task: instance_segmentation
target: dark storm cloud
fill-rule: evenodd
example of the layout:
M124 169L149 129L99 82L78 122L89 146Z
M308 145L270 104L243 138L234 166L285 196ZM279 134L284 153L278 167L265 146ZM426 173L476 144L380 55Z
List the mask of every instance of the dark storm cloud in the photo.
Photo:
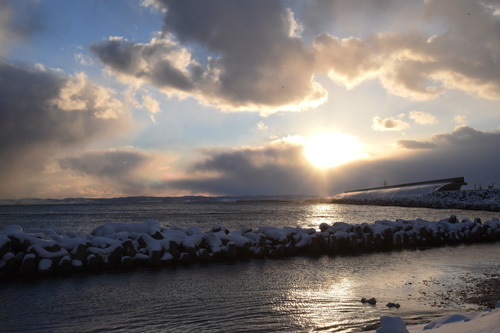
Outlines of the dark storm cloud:
M123 118L117 119L107 119L100 116L109 111L106 99L95 100L103 97L103 90L86 82L76 101L72 100L73 94L79 90L74 88L74 79L38 70L33 70L12 65L4 62L0 62L0 155L2 162L0 166L0 179L2 186L0 194L7 195L15 191L16 182L20 179L26 180L33 176L31 172L38 172L44 170L44 164L52 157L69 149L81 148L93 141L115 134L124 128L126 122ZM73 101L76 106L80 106L83 101L87 102L84 109L70 110ZM67 92L66 96L61 96L63 92ZM118 113L123 110L113 110ZM65 106L64 110L59 106Z

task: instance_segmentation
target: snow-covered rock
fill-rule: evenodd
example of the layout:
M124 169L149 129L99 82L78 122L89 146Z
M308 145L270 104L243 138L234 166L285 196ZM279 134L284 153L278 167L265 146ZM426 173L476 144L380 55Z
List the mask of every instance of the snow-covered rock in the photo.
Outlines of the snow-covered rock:
M30 229L24 230L18 226L9 226L0 231L0 275L23 272L28 275L34 270L40 273L54 272L88 271L106 268L129 267L140 265L169 265L177 263L208 262L223 260L231 261L252 258L279 258L296 255L349 254L394 250L408 248L440 246L448 244L484 242L500 241L500 222L497 218L484 222L479 219L461 221L454 215L438 221L414 220L380 220L373 223L351 224L336 222L332 224L322 223L319 230L312 228L289 227L281 228L269 226L261 227L256 230L246 227L232 231L222 226L215 226L205 233L196 227L185 228L177 227L167 228L152 220L142 223L107 223L97 228L89 235L81 235L58 228L50 229Z

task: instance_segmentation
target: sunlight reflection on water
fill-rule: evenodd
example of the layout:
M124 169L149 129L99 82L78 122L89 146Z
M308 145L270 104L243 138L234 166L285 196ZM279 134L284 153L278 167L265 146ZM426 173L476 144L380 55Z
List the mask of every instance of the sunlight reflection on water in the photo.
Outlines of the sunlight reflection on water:
M0 308L0 331L22 331L37 330L63 332L70 331L123 330L140 332L159 331L228 331L235 332L258 331L310 331L315 330L353 332L379 321L380 315L397 315L409 320L428 318L452 311L474 308L460 300L458 292L467 287L466 281L480 281L487 276L500 271L500 243L495 243L348 256L296 257L283 260L253 260L231 264L196 265L156 270L141 269L134 271L81 275L35 281L0 281L0 304L9 304ZM65 205L17 207L0 207L0 227L11 224L43 228L60 227L87 235L95 227L111 221L130 222L157 220L163 225L196 226L207 231L214 224L224 225L232 230L248 225L255 229L263 225L317 227L324 222L330 224L336 222L359 223L385 219L414 219L441 220L455 213L459 219L479 217L485 220L497 217L499 213L415 208L293 203L158 203L119 205ZM378 299L377 305L360 304L361 297ZM401 309L389 309L384 305L388 302L401 303Z
M500 243L430 249L423 251L406 251L348 256L297 257L284 260L254 260L232 264L223 263L151 270L145 269L123 272L108 272L92 275L82 275L33 281L0 281L0 304L9 304L0 308L0 331L22 331L39 329L56 332L125 330L138 332L159 331L226 331L235 332L258 331L314 331L355 332L368 325L377 323L381 315L397 315L413 322L417 318L429 318L460 309L476 309L460 302L455 293L467 287L466 275L478 280L500 270ZM378 299L376 306L360 303L362 297ZM389 309L385 305L388 301L401 304L401 309Z

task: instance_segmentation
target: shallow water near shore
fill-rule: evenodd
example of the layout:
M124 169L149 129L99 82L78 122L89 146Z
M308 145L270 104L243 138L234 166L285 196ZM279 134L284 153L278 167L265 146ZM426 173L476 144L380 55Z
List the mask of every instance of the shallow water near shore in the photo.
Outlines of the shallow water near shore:
M155 270L143 269L41 279L34 281L0 281L0 331L113 331L117 330L148 331L321 331L355 332L378 322L380 315L398 315L409 321L422 321L452 311L475 310L479 307L466 301L463 292L473 293L477 291L474 286L500 273L500 243L495 243L351 256L296 257L279 260L254 260L232 264L222 263L203 265L180 266ZM59 227L81 233L89 233L94 227L110 221L140 221L154 219L165 225L197 226L204 230L216 223L234 229L247 225L255 228L261 225L318 227L321 222L332 223L338 221L357 223L396 218L438 220L455 213L459 219L479 217L486 221L499 213L382 207L289 203L183 203L164 205L108 205L0 206L0 227L11 224L37 228ZM362 297L375 297L378 301L375 306L360 303ZM400 303L400 309L389 309L384 305L388 302Z

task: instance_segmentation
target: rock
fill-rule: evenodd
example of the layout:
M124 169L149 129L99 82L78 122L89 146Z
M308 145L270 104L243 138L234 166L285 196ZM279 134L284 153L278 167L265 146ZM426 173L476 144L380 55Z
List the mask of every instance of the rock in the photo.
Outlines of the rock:
M157 240L165 239L164 238L164 236L158 231L155 232L155 233L151 235L151 237Z
M211 257L209 252L205 249L200 249L197 253L197 258L199 262L204 263L208 263L211 261Z
M174 256L170 253L166 251L166 252L163 253L163 255L160 260L162 264L167 265L175 262L175 260ZM208 253L205 249L205 252L208 256Z
M161 262L161 259L163 255L163 251L161 250L151 250L149 254L149 264L153 266L160 266Z
M76 272L83 272L84 269L83 262L79 260L72 260L72 270Z
M329 227L330 226L326 223L321 223L319 227L319 228L321 232L325 232Z
M123 252L123 256L135 257L136 253L137 255L137 251L132 241L133 240L128 239L123 242L122 241Z
M10 239L11 249L10 251L14 253L23 252L27 252L28 247L30 247L30 242L26 239L21 239L21 236L11 235L8 238Z
M192 258L188 253L182 252L180 255L179 262L182 264L190 264L192 262Z
M38 264L38 272L41 274L48 274L52 272L53 268L53 264L52 260L48 259L41 259Z
M396 303L389 302L385 305L390 308L396 307L394 308L400 308L400 305L397 303Z
M11 242L10 238L2 236L0 236L0 258L10 251L12 242Z
M86 243L80 243L76 245L71 252L71 257L73 260L84 261L86 256L86 253L88 246Z
M86 265L87 269L93 271L93 270L97 270L99 267L99 262L97 256L94 254L89 254L87 257L86 261Z
M33 254L26 254L23 259L21 264L20 273L26 276L32 276L37 272L38 264L37 266L36 256Z
M123 250L122 246L116 246L110 253L108 257L108 260L109 264L116 266L117 266L121 263L122 253L123 255Z
M329 244L328 253L331 254L335 254L339 252L339 246L337 240L337 239L334 235L330 235L329 238Z
M0 262L0 273L7 273L5 274L13 273L17 268L18 264L15 253L9 252L3 256L1 261Z
M361 299L361 303L367 303L371 305L376 305L376 299L373 297L369 299L365 298L363 298Z
M64 257L60 259L57 269L57 272L63 274L70 274L72 271L73 266L72 265L72 261L70 256L68 255L69 256L64 256Z
M128 256L124 256L121 258L121 262L120 267L125 269L129 269L133 267L135 263L135 259L132 257Z
M256 258L261 259L265 258L266 254L265 248L263 247L257 247L253 252L253 256Z
M134 258L136 260L134 261L137 267L138 266L147 265L147 264L149 261L149 256L145 254L139 253L138 252Z
M380 320L382 327L376 330L376 333L409 333L403 320L399 317L382 316Z

